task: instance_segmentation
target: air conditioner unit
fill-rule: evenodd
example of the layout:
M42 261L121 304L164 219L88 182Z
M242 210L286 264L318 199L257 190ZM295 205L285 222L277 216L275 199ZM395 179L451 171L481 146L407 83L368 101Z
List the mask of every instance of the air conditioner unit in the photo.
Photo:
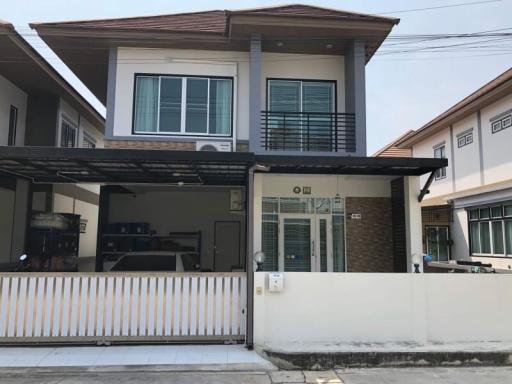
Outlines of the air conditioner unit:
M232 150L232 143L228 141L226 142L222 141L197 141L196 144L196 151L210 151L227 152L231 152Z

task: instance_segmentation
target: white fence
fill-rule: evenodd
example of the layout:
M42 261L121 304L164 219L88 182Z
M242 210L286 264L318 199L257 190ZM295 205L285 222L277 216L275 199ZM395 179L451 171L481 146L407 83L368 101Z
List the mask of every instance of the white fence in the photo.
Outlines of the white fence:
M120 274L10 274L0 274L0 343L25 342L119 341L137 341L237 340L245 337L246 277L245 273L157 274L124 273Z
M512 274L438 274L358 273L284 273L284 290L276 293L269 292L266 286L266 274L258 271L255 275L254 318L254 344L280 347L287 344L299 344L304 348L320 344L380 343L457 343L485 341L501 341L512 342L511 320L512 316Z

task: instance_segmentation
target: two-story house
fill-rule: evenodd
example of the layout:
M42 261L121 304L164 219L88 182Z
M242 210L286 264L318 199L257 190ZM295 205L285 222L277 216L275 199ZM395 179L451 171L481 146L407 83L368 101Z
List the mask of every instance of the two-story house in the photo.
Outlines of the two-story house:
M103 147L104 119L9 23L0 23L0 146L16 146L86 148ZM87 229L81 234L79 254L84 257L95 257L99 191L98 187L84 186L50 185L30 184L27 180L16 178L17 174L5 171L0 173L0 264L13 261L24 252L27 219L32 212L52 212L80 214Z
M413 157L431 156L448 159L449 165L436 173L423 204L424 246L427 253L432 254L435 260L470 260L490 263L496 268L510 269L512 252L512 158L507 149L512 141L512 106L512 69L509 69L462 100L417 130L399 139L389 146L398 149L411 151ZM386 151L376 154L381 157Z
M104 150L0 148L0 168L41 183L101 183L96 261L96 271L139 271L128 275L97 275L63 283L71 296L81 288L81 296L100 301L101 313L89 315L88 333L79 328L81 312L74 314L71 335L81 340L242 340L264 342L265 334L254 335L254 298L263 294L261 279L255 287L254 261L262 271L287 272L405 272L413 270L413 259L422 253L420 204L428 185L421 185L419 177L447 165L446 158L366 158L365 66L398 21L392 18L300 5L232 11L223 10L144 17L32 24L33 28L107 107ZM181 271L190 275L146 275L140 271Z

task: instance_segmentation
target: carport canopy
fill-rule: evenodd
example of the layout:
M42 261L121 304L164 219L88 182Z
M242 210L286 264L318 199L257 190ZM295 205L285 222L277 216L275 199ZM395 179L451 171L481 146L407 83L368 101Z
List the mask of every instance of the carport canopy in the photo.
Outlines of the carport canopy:
M395 175L399 176L433 174L437 169L447 166L447 159L331 156L259 155L249 152L224 152L116 149L57 148L53 147L0 147L0 172L40 183L89 183L112 184L137 184L206 185L245 186L249 168L256 164L266 167L268 171L275 173L325 174Z
M247 169L254 163L254 155L250 153L234 152L209 152L120 149L96 149L40 147L0 147L0 172L27 179L37 183L89 183L112 184L143 184L200 185L246 185Z

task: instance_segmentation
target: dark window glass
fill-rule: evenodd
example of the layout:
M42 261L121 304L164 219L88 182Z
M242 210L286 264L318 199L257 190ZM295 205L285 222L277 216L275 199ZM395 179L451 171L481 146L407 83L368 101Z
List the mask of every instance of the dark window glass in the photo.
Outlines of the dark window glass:
M10 107L9 122L8 141L7 145L10 146L15 146L16 138L17 121L18 115L18 110L16 107L12 106Z
M207 123L208 101L208 79L201 79L187 78L186 103L186 118L185 131L188 133L207 133Z
M65 147L72 148L76 146L76 137L77 131L76 127L72 126L68 121L64 120L62 120L61 131L61 138L60 145L61 147Z
M503 254L504 252L503 235L503 226L502 221L493 221L492 224L493 247L493 253L496 254Z
M182 89L182 78L161 78L160 99L160 115L159 130L163 132L180 132L181 128L181 111Z

